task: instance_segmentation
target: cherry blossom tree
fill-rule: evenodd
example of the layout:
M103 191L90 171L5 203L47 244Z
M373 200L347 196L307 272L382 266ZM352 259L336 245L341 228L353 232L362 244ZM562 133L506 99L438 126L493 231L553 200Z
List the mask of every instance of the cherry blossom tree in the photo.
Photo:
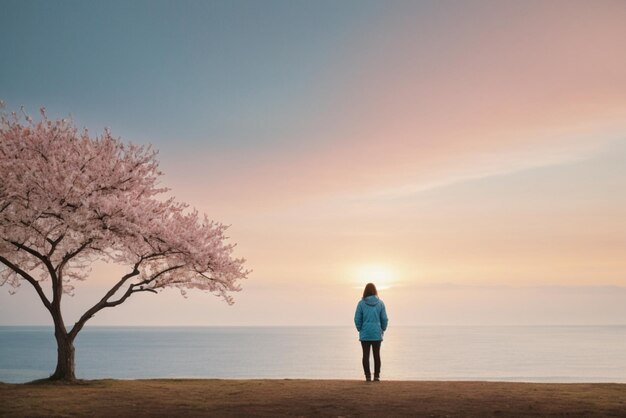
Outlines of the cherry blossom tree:
M87 321L103 309L119 305L135 294L145 292L155 293L165 288L178 288L184 295L185 289L200 289L212 292L230 304L234 301L229 293L240 290L238 282L250 273L243 268L244 260L233 257L234 244L228 243L225 234L226 226L212 221L171 198L162 197L168 190L158 186L159 172L155 151L148 147L126 144L116 138L106 129L101 136L93 137L85 130L80 132L71 120L50 120L42 108L40 120L35 121L26 114L7 113L1 109L0 130L0 285L8 285L13 293L24 282L32 286L53 320L58 351L57 367L49 379L75 381L74 340ZM110 289L70 327L66 327L61 310L62 297L66 294L73 295L73 282L89 279L89 265L98 260L129 266L127 273L120 277L112 277Z

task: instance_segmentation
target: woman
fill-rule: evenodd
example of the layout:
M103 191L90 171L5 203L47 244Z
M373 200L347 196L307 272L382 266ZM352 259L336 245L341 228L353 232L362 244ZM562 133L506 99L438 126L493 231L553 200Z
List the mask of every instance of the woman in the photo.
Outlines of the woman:
M371 376L369 358L370 348L372 348L374 360L374 381L380 381L380 371L381 367L380 352L380 348L383 338L383 334L387 327L388 323L388 319L384 303L377 295L377 289L373 283L368 283L365 287L362 298L357 305L354 322L359 333L359 339L362 346L363 355L362 362L365 375L367 382L371 381Z

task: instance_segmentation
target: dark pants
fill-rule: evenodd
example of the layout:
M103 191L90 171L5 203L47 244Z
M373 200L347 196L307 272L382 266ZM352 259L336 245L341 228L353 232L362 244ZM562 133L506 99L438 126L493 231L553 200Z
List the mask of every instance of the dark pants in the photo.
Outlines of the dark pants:
M373 348L374 366L374 374L376 378L380 376L381 363L380 354L381 341L361 341L363 356L362 361L364 372L366 376L371 376L369 360L370 354L370 347Z

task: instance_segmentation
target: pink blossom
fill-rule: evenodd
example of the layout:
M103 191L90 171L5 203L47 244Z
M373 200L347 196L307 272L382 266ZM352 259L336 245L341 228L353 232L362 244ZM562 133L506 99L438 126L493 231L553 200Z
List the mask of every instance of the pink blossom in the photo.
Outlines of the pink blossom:
M234 244L228 243L224 234L227 227L164 195L168 190L157 185L160 174L155 150L150 147L124 143L106 130L101 136L93 137L85 130L79 132L71 119L50 120L42 108L40 121L34 122L28 115L1 114L0 125L0 263L7 267L0 270L0 285L6 284L14 289L25 281L32 285L51 314L59 331L72 341L85 322L101 309L118 305L137 292L154 292L166 288L206 290L219 296L229 303L234 303L230 292L241 290L238 282L248 275L243 259L233 257ZM110 289L97 304L87 311L71 329L66 331L60 312L60 302L63 294L72 293L73 281L89 279L88 266L98 259L128 265L128 273L112 280ZM47 281L51 289L51 299L41 290Z

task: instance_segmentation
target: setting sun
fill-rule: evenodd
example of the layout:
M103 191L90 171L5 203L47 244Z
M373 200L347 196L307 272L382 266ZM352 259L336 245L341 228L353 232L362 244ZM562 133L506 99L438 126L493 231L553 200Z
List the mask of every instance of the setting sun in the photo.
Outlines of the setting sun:
M388 266L380 264L370 264L366 265L362 265L356 269L356 277L360 285L364 285L370 282L374 283L378 289L386 289L392 286L396 279L396 275L392 268Z

